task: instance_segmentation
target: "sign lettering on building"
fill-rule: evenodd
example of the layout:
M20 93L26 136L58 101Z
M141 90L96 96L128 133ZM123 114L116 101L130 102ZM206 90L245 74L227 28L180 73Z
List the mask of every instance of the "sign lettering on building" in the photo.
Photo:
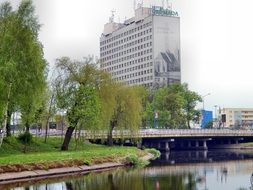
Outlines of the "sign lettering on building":
M152 13L153 15L166 16L179 16L178 13L178 12L167 9L162 8L164 7L157 6L153 6L152 9Z

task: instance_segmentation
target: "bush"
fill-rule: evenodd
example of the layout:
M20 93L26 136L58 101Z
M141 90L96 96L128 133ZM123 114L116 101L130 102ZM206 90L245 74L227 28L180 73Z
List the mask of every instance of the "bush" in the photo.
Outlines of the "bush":
M150 163L146 160L142 159L135 155L131 155L126 158L127 165L129 165L137 167L143 167L149 164Z
M153 148L149 149L146 149L146 151L154 156L153 159L153 160L159 157L160 157L161 154L160 151Z
M18 139L24 144L30 144L32 141L32 134L28 132L26 132L21 134L18 136Z

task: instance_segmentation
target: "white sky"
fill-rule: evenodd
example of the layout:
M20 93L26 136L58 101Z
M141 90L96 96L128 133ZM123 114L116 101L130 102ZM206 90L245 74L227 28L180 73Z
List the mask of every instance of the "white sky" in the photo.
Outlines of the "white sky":
M214 105L225 107L253 107L253 47L253 13L252 9L253 5L253 0L170 0L173 4L173 9L179 12L181 19L181 50L182 82L187 82L191 90L197 91L201 96L211 92L211 95L205 97L205 107L209 109L214 109ZM129 18L133 16L133 0L34 0L34 2L39 19L43 26L40 33L40 39L44 46L45 58L53 65L56 58L63 56L69 56L75 59L80 59L88 55L92 55L99 56L99 38L103 30L103 26L108 20L112 9L116 9L115 20L123 21L125 17ZM144 5L149 6L152 4L161 5L163 0L144 0ZM21 0L9 0L13 5L17 5Z

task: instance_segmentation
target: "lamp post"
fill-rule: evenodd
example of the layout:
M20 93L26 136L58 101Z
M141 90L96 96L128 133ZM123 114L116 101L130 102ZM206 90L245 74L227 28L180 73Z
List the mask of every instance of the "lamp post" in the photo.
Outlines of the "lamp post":
M218 126L218 122L217 109L218 106L216 105L214 105L214 122L216 129Z
M204 95L202 96L201 96L203 103L203 112L205 110L204 99L206 96L211 95L211 93L208 93Z
M201 96L203 104L202 114L200 115L202 115L201 128L203 128L206 123L205 124L205 119L206 115L205 111L204 98L209 95L211 94L209 93L206 94Z

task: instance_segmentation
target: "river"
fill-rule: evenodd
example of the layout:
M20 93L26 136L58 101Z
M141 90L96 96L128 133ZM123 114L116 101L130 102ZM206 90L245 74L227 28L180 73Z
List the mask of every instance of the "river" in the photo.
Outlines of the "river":
M163 153L160 158L152 161L150 165L144 168L137 169L133 168L120 168L99 172L93 172L82 175L75 175L52 179L41 180L15 184L0 185L0 189L13 190L248 190L253 189L253 150L243 151L220 150L220 151L175 152Z

